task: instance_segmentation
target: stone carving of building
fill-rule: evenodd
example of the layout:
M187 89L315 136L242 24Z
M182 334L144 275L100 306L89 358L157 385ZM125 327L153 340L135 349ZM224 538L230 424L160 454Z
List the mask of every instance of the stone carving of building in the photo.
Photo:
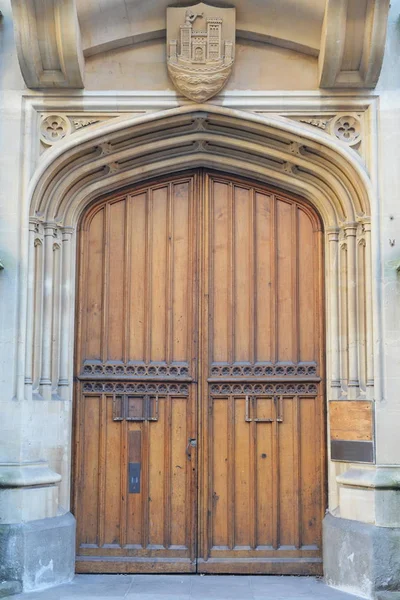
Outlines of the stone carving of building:
M186 96L194 101L203 102L215 95L224 87L231 73L234 61L234 40L223 40L223 33L224 21L223 17L207 16L202 13L195 12L189 7L185 14L185 22L179 26L179 39L170 39L169 44L169 56L167 61L169 74L176 87ZM231 9L227 9L225 19L232 21L235 12ZM205 29L195 28L195 23L199 20ZM207 12L212 15L212 7L206 7ZM176 11L180 9L169 8L170 12Z

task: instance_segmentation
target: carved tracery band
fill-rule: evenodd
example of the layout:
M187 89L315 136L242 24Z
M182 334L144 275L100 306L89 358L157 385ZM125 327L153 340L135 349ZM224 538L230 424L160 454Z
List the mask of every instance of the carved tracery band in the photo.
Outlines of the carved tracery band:
M134 382L126 383L100 382L85 382L83 385L83 393L100 393L123 394L147 394L164 395L185 396L189 395L189 384L165 383Z
M177 379L179 378L190 379L188 366L163 363L161 364L156 363L148 364L117 364L107 363L103 364L89 363L85 363L82 369L80 377L82 379L105 378L115 377L122 378L163 378L170 378Z
M211 365L211 377L225 378L228 377L269 377L295 376L306 377L315 377L317 374L317 365L313 363L287 364L260 363L252 365L240 365L236 364L232 365L227 364L221 365Z
M253 395L287 395L285 396L302 395L315 396L318 392L318 388L317 384L313 384L301 383L297 384L293 383L264 383L247 383L243 384L233 383L226 383L222 384L212 384L210 387L210 392L212 396L219 395L240 395L244 396Z

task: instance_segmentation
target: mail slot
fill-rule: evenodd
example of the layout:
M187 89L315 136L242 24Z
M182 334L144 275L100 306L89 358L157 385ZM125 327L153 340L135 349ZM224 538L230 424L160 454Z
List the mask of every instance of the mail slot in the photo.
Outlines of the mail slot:
M128 489L130 494L140 494L141 488L141 432L137 430L135 431L130 431L128 435L129 460L128 467Z
M139 494L140 492L141 467L141 463L129 463L129 493L135 494Z

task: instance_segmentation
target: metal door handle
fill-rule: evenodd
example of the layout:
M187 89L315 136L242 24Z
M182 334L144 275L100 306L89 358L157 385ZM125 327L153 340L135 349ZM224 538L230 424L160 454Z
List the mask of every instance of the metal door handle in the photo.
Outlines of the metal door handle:
M197 439L194 439L192 438L188 440L188 444L186 450L186 454L189 460L191 460L191 448L193 448L197 447Z
M276 408L277 416L276 420L279 424L283 422L283 399L282 395L278 396L274 396L274 402L277 409Z

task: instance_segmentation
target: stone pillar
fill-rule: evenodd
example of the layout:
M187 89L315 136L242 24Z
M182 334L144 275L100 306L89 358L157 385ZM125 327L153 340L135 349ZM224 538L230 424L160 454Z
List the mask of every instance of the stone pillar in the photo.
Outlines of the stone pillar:
M0 463L0 583L5 582L4 589L9 592L37 590L71 580L74 573L75 550L74 546L75 530L75 521L71 513L58 516L58 485L62 477L50 469L45 461L31 462L18 462ZM3 592L0 586L0 597Z
M347 276L348 308L348 389L349 397L355 396L350 388L359 388L358 364L358 343L357 320L357 284L356 261L356 244L357 224L350 224L345 226L345 230L347 249Z
M59 395L63 400L70 401L71 399L70 365L71 343L71 331L70 318L71 296L73 295L71 269L72 244L73 228L62 228L62 270L61 293L61 320L60 343L60 366L58 386L58 391Z

